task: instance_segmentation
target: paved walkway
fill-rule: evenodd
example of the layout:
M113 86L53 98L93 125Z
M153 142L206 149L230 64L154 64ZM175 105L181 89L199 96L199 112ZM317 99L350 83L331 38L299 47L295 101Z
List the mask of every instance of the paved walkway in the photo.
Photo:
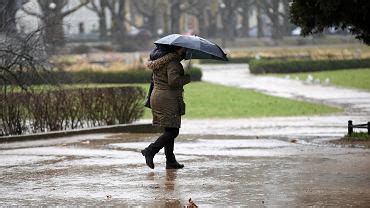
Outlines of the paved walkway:
M184 120L182 128L182 133L195 134L213 134L236 135L275 136L300 137L297 139L310 139L319 137L330 138L334 137L338 138L346 133L346 127L348 120L352 120L356 123L364 123L370 120L370 92L353 89L348 89L331 86L326 86L310 84L306 84L302 81L292 80L268 76L256 76L249 73L248 65L244 64L229 64L227 65L198 65L202 68L204 81L230 86L251 89L275 96L298 99L338 106L344 108L344 113L331 115L319 116L309 116L270 118L227 119L188 120Z
M370 150L358 148L341 148L323 145L309 145L289 142L273 138L259 139L240 136L180 135L176 143L175 150L178 160L185 164L185 168L177 171L165 169L165 158L162 150L154 159L156 167L153 171L146 166L140 151L159 135L150 134L92 134L45 141L19 142L0 145L0 207L16 206L105 206L184 207L190 197L201 207L249 206L254 207L324 207L328 206L339 207L365 207L370 204L369 161Z
M325 86L317 84L307 84L303 81L281 78L271 76L253 75L249 72L248 64L230 64L228 65L198 65L202 68L203 74L203 80L214 83L243 88L253 89L271 95L289 98L295 98L342 106L346 110L345 115L355 116L356 115L364 116L370 114L370 93L368 92L355 89L349 89L332 86Z

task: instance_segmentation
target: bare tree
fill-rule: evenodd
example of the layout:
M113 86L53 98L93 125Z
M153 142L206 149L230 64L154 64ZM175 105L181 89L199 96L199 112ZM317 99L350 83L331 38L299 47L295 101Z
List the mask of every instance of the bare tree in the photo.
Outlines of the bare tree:
M2 33L7 32L12 33L16 32L16 14L17 12L21 7L24 1L20 0L0 0L0 33Z
M201 1L193 0L188 0L189 8L186 12L189 14L190 14L197 18L199 26L199 33L202 35L207 35L207 30L206 19L207 13L210 9L209 7L212 0L205 0Z
M133 4L136 12L142 16L144 21L143 26L141 27L149 29L152 34L156 34L157 32L158 24L158 18L161 13L161 8L163 8L164 3L160 0L136 0L132 2L134 3Z
M238 0L223 0L220 6L221 15L221 19L224 33L222 36L223 41L221 42L225 43L225 42L226 36L228 40L234 41L235 36L236 32L237 12L240 5L240 1Z
M237 11L241 17L241 28L240 30L241 36L249 37L249 31L250 27L249 20L251 15L252 7L252 6L255 2L252 0L240 0L239 3L240 6Z
M206 11L206 18L208 23L207 32L207 36L210 37L212 36L213 37L217 36L217 21L220 10L219 6L219 2L215 0L211 0L213 1L210 1L209 9L207 10Z
M185 3L181 0L169 0L170 14L170 25L171 33L179 33L180 31L180 18L183 12L182 7L183 3Z
M27 90L29 86L33 81L35 79L47 80L41 74L41 72L47 70L48 66L47 56L44 49L43 36L44 28L39 28L27 34L20 34L12 33L12 35L6 35L1 38L0 43L0 86L3 86L5 91L7 85L19 85L23 90Z
M125 25L126 19L125 14L126 16L126 0L107 0L106 4L108 9L109 9L111 16L111 24L112 22L111 31L111 35L113 39L113 41L117 43L121 43L125 41L127 34L126 26Z
M280 11L279 8L281 1L279 0L260 0L264 12L269 19L272 30L272 38L275 39L281 39L282 37L282 33L281 29L282 29L281 21L280 21L285 14Z
M108 0L90 0L90 5L89 3L86 7L96 13L99 18L99 30L100 38L101 38L105 39L107 36L107 30L108 32L107 25L107 17L106 10L108 6L107 1Z
M263 20L262 16L263 18L263 11L262 7L261 0L256 0L255 4L256 10L257 27L257 37L260 38L265 36L263 28L263 24L264 24Z
M28 14L34 16L38 17L42 21L45 26L46 31L45 32L45 39L50 47L48 51L51 53L54 53L58 47L61 47L65 45L65 41L63 25L63 21L65 17L71 14L90 2L87 0L81 0L77 5L70 9L65 9L69 2L69 0L37 0L40 9L40 13L34 12L36 11L31 11L23 7L23 11Z
M283 15L282 13L283 19L283 30L282 34L284 35L288 35L288 37L291 33L291 29L292 30L296 27L295 25L291 23L290 18L290 8L289 3L290 5L291 0L281 0L283 8Z

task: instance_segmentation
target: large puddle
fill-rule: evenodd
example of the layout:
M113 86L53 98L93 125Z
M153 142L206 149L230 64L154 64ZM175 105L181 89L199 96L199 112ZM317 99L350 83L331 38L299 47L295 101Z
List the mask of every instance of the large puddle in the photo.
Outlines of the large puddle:
M175 152L179 161L185 164L185 168L181 170L165 170L165 158L162 151L155 158L156 169L152 170L147 167L139 151L158 135L122 134L100 136L90 135L63 143L57 143L46 146L31 145L30 147L12 145L12 149L0 150L0 206L19 205L31 206L54 205L73 205L108 206L112 205L135 206L180 207L185 205L190 197L198 205L226 206L230 205L269 206L366 206L370 203L370 159L370 151L365 149L343 148L303 143L295 143L267 137L258 139L238 136L229 136L183 135L176 141Z

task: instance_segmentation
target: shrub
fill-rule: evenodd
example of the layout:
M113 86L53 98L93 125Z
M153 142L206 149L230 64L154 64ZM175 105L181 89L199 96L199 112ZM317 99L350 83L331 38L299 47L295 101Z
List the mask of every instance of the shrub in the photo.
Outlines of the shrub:
M90 47L86 45L80 44L82 45L78 45L74 47L71 49L71 53L76 54L84 54L89 52L90 51Z
M87 68L88 69L82 69L78 71L40 71L38 74L41 76L34 76L33 74L25 72L22 73L22 78L27 81L28 85L35 85L55 83L61 84L84 83L149 83L151 79L152 72L143 68L123 70L117 71L111 71L95 70ZM193 67L190 69L190 73L192 81L201 81L202 73L200 68ZM1 80L0 85L1 87Z
M230 60L227 62L216 60L204 59L200 60L200 63L203 64L220 64L237 63L248 63L252 60L256 58L252 57L247 56L245 57L233 57L227 58Z
M146 83L150 82L151 77L151 72L147 70L143 69L132 69L134 70L120 71L94 71L88 70L74 71L66 72L67 76L69 76L73 83Z
M370 67L370 59L353 59L349 60L252 60L249 64L250 72L255 74L272 73L286 73L305 72L324 71L344 69L353 68L359 68Z
M142 88L138 87L130 87L126 87L65 89L51 90L33 93L29 92L14 92L6 94L0 93L1 102L0 103L0 135L9 135L50 131L72 129L97 126L118 124L129 123L142 117L144 111L142 103L145 94Z
M97 45L92 48L94 48L102 51L109 52L114 51L114 49L111 45L107 45L102 44L98 45Z
M134 69L122 71L101 71L83 70L77 71L59 72L58 76L62 77L68 83L149 83L151 79L152 72L143 68L137 68L139 69ZM200 68L192 67L190 70L192 81L201 81L202 73Z
M194 81L201 81L202 77L202 72L200 68L196 67L191 67L189 73L191 77L191 80Z

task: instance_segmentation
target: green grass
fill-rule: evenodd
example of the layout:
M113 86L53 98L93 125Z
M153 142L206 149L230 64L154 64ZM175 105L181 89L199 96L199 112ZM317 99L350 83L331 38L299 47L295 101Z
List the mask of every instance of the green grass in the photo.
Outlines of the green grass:
M329 78L332 84L336 86L346 87L353 88L361 89L370 91L370 68L367 68L363 69L355 69L343 70L331 71L313 72L297 73L293 73L281 75L282 74L276 75L282 77L289 75L292 77L298 77L302 80L306 80L309 73L310 74L315 78L313 79L319 78L320 80L324 80L327 78Z
M192 119L211 118L235 118L258 117L281 116L316 115L341 112L340 108L325 105L271 96L250 90L224 86L205 82L193 82L185 86L185 90L186 114L184 118ZM147 93L150 84L82 84L80 85L69 85L68 88L91 87L107 87L130 86L139 86L144 88ZM144 117L148 119L152 117L150 109L146 108L145 110ZM47 88L51 86L42 86Z
M201 118L234 118L257 117L280 116L288 116L325 114L341 112L341 109L329 106L282 98L266 95L250 90L230 87L202 82L195 82L185 86L185 90L186 114L184 118L192 119ZM144 118L151 118L151 113L149 109L146 109ZM148 85L139 84L143 86L148 90Z
M369 136L367 132L354 132L350 135L346 134L344 138L343 136L342 140L349 141L370 141L370 134Z

